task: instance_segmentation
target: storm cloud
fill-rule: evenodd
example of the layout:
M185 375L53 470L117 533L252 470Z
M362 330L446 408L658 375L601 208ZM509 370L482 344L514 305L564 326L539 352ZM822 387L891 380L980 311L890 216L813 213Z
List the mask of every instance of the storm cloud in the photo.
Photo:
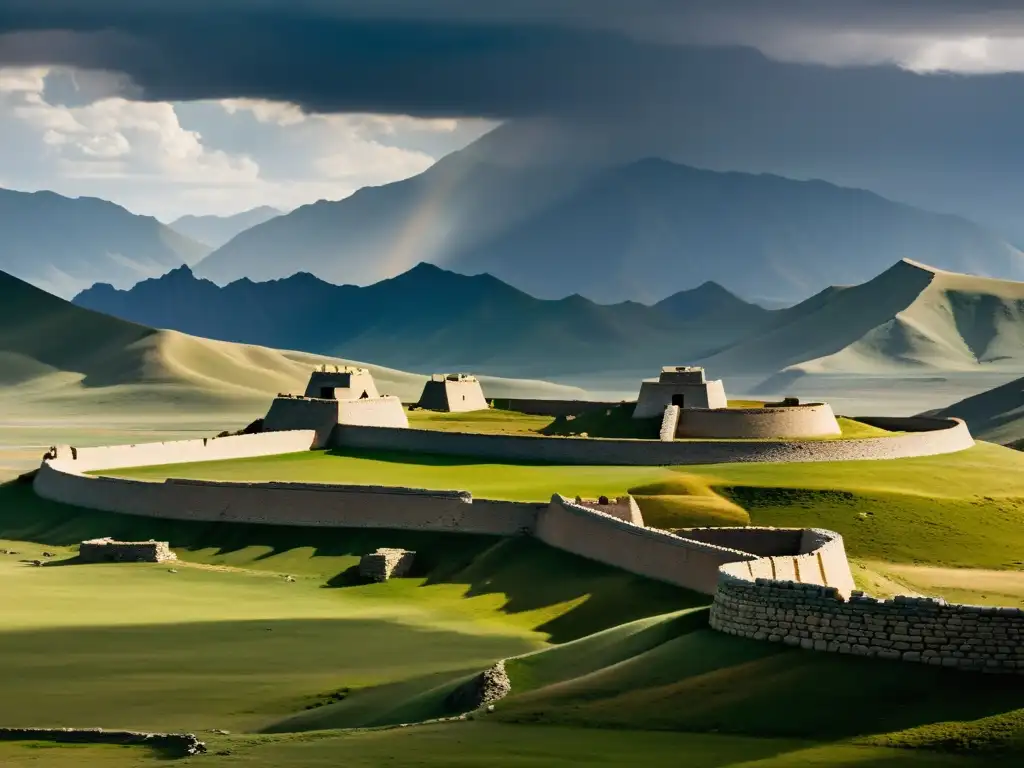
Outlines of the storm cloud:
M251 99L290 102L311 113L367 113L438 117L478 117L508 121L489 144L510 146L517 130L544 122L543 138L562 137L558 149L589 151L610 159L657 155L710 168L773 172L864 186L915 204L968 214L1024 237L1015 202L1024 194L1024 103L1024 12L1019 1L954 0L719 0L715 2L674 0L414 0L222 0L218 2L139 0L4 0L0 5L0 65L62 65L124 74L104 79L129 98L173 102L219 99ZM527 134L525 154L534 151L537 132Z
M609 108L648 111L662 104L705 100L710 93L734 91L737 77L778 90L792 87L778 81L778 71L752 52L715 52L704 46L749 46L782 60L867 65L906 58L908 46L949 36L968 42L979 34L993 45L1024 32L1024 12L997 0L910 2L809 0L688 2L667 0L510 0L500 3L435 0L429 4L407 0L225 0L215 3L181 0L172 4L146 0L5 0L0 9L0 65L63 65L125 73L132 83L130 96L162 101L243 98L289 101L310 112L379 112L433 117L466 116L506 118L608 113Z

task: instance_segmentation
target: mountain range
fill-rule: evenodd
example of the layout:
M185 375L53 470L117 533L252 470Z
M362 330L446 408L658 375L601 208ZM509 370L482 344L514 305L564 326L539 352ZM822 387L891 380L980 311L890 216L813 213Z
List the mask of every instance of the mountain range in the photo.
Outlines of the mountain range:
M768 175L712 172L652 158L611 168L498 163L473 145L446 157L417 177L375 188L364 188L345 200L308 205L244 231L195 266L196 274L223 284L242 278L268 281L303 270L334 283L370 284L425 261L465 274L488 273L539 298L558 298L577 293L604 303L632 300L652 303L676 291L708 281L725 284L742 296L797 301L833 283L849 284L865 281L902 257L926 261L945 269L1010 278L1024 278L1024 258L1017 248L964 218L927 212L862 190L844 188L820 181L799 181Z
M3 234L0 250L0 269L57 295L69 297L100 280L127 288L144 278L161 274L183 263L194 264L211 250L150 217L136 215L117 205L97 198L70 198L46 191L31 193L0 189L0 230Z
M212 249L218 248L243 231L278 216L284 212L269 206L261 206L229 216L203 215L186 215L171 222L169 226L176 231Z
M68 422L91 410L148 420L159 415L181 419L200 412L228 420L250 419L264 411L275 393L301 391L313 367L323 364L352 364L351 360L200 338L173 330L159 330L76 306L0 271L0 405L9 413L24 417L33 412ZM481 379L488 396L570 398L584 396L583 390L544 382L488 378ZM415 401L426 379L421 375L368 365L382 391Z
M100 284L76 296L75 304L156 327L166 327L209 337L357 358L364 354L378 363L425 371L468 369L498 375L533 376L535 372L566 373L604 369L634 370L660 364L668 349L678 349L680 336L687 338L690 355L707 354L740 338L770 311L741 300L713 283L680 293L653 307L631 302L603 306L577 295L558 300L539 300L489 275L464 276L423 263L403 274L367 287L333 285L306 273L263 283L242 279L222 288L182 267L158 279L145 280L127 292Z
M101 284L75 297L75 304L143 323L216 338L367 359L392 366L425 371L461 369L500 375L554 376L615 371L648 374L664 363L702 363L713 376L749 375L784 379L830 373L892 376L931 371L1024 371L1024 283L962 275L903 259L866 283L850 287L831 287L794 306L772 311L742 300L714 282L681 292L650 306L632 302L603 306L577 295L558 300L537 299L489 275L465 276L423 263L397 277L366 287L332 285L308 274L259 283L244 279L220 288L183 267L124 292Z

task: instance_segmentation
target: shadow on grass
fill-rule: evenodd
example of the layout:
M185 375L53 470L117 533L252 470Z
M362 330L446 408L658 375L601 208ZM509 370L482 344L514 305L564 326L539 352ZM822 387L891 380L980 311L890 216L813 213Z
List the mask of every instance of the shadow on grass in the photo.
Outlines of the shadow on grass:
M413 452L362 450L345 448L346 449L329 449L325 451L325 456L330 456L370 460L380 462L408 465L436 467L453 467L487 465L498 463L503 465L520 466L556 466L555 462L516 460L502 460L498 462L491 460L482 460L476 457L433 454Z
M86 539L107 536L122 540L152 539L169 542L183 560L318 575L331 587L344 588L358 584L352 570L362 555L383 547L397 547L417 551L413 575L424 579L424 585L448 584L465 585L467 597L500 593L507 598L502 610L510 614L549 608L562 614L535 628L549 634L552 642L564 642L627 621L709 603L711 598L647 579L549 547L529 537L504 538L484 535L376 529L331 529L312 527L181 521L91 511L39 499L28 485L0 485L0 537L57 546L73 546Z
M189 621L186 615L181 623L60 627L0 632L0 674L4 682L4 696L0 698L0 725L7 727L102 727L153 731L206 730L212 727L258 727L302 711L329 691L352 685L357 705L359 686L413 679L428 673L451 677L465 674L466 667L485 667L498 658L527 651L533 644L520 637L472 634L395 623L385 619L347 618L216 621ZM374 705L383 711L402 702L381 700Z

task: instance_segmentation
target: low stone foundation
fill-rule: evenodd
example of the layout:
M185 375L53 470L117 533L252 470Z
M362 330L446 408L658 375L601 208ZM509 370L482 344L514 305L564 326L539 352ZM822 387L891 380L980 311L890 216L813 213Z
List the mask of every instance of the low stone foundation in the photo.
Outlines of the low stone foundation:
M384 582L391 578L400 578L407 575L412 567L416 552L407 550L394 548L378 548L375 552L362 556L359 565L359 577L375 582Z
M67 743L86 743L148 746L168 752L172 757L184 757L206 753L206 745L193 734L152 733L128 731L106 730L99 728L80 729L68 728L0 728L0 741L45 741Z
M168 542L149 541L137 542L127 542L117 541L108 537L99 539L83 541L80 546L79 553L79 559L84 562L160 562L176 560L176 555L170 548Z

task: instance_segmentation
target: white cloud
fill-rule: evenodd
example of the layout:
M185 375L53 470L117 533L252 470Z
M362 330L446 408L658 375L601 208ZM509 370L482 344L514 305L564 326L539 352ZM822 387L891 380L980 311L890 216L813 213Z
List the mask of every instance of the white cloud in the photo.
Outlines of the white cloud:
M43 68L0 68L0 134L11 139L0 144L1 185L22 189L51 189L63 194L102 196L136 211L169 220L186 213L230 213L265 204L287 209L320 199L341 199L362 187L387 183L421 173L442 155L467 143L491 127L484 121L423 120L401 116L363 115L307 115L292 104L240 99L188 104L134 101L124 97L119 80L97 72L83 75ZM76 92L57 98L51 92L70 88Z

